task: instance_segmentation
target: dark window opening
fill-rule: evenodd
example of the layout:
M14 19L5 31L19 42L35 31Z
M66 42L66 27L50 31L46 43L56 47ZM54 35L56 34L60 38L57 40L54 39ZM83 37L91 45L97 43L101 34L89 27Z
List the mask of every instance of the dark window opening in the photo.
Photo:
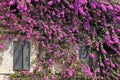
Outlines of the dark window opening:
M18 9L17 8L17 4L16 3L10 6L10 8L11 12L17 16L17 17L21 19L22 18Z

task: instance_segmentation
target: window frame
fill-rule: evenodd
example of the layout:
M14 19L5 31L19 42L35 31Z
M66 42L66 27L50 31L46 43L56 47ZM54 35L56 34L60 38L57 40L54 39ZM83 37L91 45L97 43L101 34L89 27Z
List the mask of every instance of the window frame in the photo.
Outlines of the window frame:
M31 53L31 46L30 46L30 42L29 41L26 41L24 40L23 42L22 40L18 40L13 42L13 46L14 46L14 51L13 51L13 69L15 71L23 70L23 71L30 71L30 53ZM16 46L20 46L21 49L20 50L23 50L19 52L19 47L18 48L15 48ZM26 50L28 48L28 50L27 50L28 52L23 51ZM20 60L20 61L16 61L17 58L18 58L18 60ZM19 54L21 55L20 57L18 57ZM15 44L15 43L18 43L19 45ZM18 49L18 51L15 50L15 49ZM26 54L26 55L23 55L23 54ZM15 62L18 62L15 64ZM25 46L27 46L27 48ZM19 58L21 58L21 59L19 59ZM17 66L19 67L17 68ZM15 53L17 53L15 54ZM21 56L23 56L21 57ZM21 59L23 59L21 60ZM16 52L15 51L16 51ZM29 56L28 56L29 55ZM25 57L25 58L24 58ZM25 67L26 66L26 67Z

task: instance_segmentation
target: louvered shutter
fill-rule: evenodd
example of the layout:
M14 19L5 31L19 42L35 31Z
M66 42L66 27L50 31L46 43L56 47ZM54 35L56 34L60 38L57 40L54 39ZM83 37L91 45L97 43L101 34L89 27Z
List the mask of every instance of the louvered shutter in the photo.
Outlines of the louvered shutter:
M30 70L30 42L25 41L23 47L23 70Z
M14 41L13 46L14 44L14 48L13 59L13 70L22 70L22 42L20 41Z

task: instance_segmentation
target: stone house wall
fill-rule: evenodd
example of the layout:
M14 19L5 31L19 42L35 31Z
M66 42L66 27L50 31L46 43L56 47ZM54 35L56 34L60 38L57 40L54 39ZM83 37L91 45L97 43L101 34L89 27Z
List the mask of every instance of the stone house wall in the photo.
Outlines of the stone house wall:
M7 80L7 78L9 75L14 73L13 68L13 42L11 42L11 43L6 40L4 43L5 44L5 48L2 50L0 50L0 80ZM35 45L32 44L32 41L31 43L31 47L30 60L30 71L32 72L35 66L35 64L33 64L34 59L35 61L36 55L38 52L39 51L35 49Z
M13 49L14 51L13 46L13 42L10 43L10 42L6 40L4 43L5 44L5 48L2 50L0 50L0 80L7 80L7 77L9 77L9 75L14 73L13 68ZM36 46L32 44L32 41L30 41L31 45L31 49L30 53L31 51L30 56L30 72L32 72L35 66L35 64L33 64L33 62L36 58L37 56L35 55L37 55L39 50L38 50L34 47ZM57 64L54 64L52 68L52 73L54 73L52 74L57 73L62 70L63 66L59 63L55 63ZM45 55L45 51L43 51L39 52L42 54L39 56L44 57ZM82 54L83 53L76 50L76 54L77 54L81 53L82 56ZM79 59L79 54L78 56L78 61ZM84 49L83 52L84 53L85 53Z

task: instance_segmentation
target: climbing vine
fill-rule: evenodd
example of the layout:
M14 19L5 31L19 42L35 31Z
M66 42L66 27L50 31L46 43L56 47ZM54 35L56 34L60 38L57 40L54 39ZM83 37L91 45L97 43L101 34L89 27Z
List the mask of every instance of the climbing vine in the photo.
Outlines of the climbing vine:
M18 79L23 80L79 80L119 80L120 78L120 22L120 6L119 2L111 0L5 0L0 2L0 28L11 31L13 34L8 33L6 34L2 33L0 34L0 38L1 42L0 47L1 49L5 48L3 43L5 38L6 39L11 40L15 38L22 39L25 37L24 39L28 40L33 39L34 43L40 50L40 55L42 54L41 52L43 49L46 53L44 57L39 56L36 65L35 70L32 72L21 71L16 74L11 75L10 79L14 80ZM79 50L80 46L80 45L87 46L89 49L89 57L94 60L96 57L96 62L92 65L95 65L91 68L87 65L78 60L78 54L76 54L76 50ZM53 65L57 64L60 63L62 68L63 69L59 71L54 73L51 70ZM24 73L24 76L19 77L16 75L23 75Z

